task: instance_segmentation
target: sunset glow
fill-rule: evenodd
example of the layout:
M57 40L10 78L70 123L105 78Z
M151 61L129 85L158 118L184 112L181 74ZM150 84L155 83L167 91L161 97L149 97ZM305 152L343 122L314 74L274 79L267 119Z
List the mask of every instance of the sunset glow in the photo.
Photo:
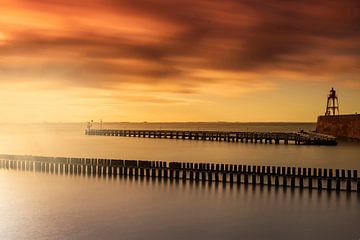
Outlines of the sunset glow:
M84 121L92 119L108 121L315 121L317 116L324 113L326 94L332 86L338 90L341 113L353 113L360 110L360 62L359 1L352 0L338 1L286 1L237 1L233 0L217 1L190 0L176 1L156 0L146 1L80 0L76 1L34 0L0 0L0 109L3 114L1 122Z

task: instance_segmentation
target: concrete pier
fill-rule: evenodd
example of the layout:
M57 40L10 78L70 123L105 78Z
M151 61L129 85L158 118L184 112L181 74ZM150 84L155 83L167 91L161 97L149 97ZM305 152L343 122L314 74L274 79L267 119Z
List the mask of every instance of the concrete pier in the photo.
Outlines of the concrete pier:
M343 169L301 168L294 166L258 166L212 163L167 162L138 160L94 159L65 158L19 155L10 155L0 154L0 169L19 171L43 172L49 174L101 176L124 177L128 176L137 178L168 179L176 181L182 179L183 181L208 182L238 184L244 185L277 187L296 189L314 189L332 191L360 192L360 180L358 177L357 170Z
M218 141L242 143L263 143L265 144L274 142L276 144L315 145L337 145L336 138L331 136L312 132L303 132L305 131L297 132L238 132L204 131L195 131L173 130L129 130L107 129L92 129L84 131L86 135L108 136L127 137L153 138L164 139L200 140L205 141Z

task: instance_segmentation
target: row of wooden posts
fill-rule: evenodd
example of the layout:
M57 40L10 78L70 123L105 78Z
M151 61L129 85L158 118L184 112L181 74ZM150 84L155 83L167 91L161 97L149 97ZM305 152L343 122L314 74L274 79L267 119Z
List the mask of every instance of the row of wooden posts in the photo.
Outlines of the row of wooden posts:
M234 184L269 186L287 188L313 189L334 191L360 192L360 181L357 170L333 169L289 167L273 166L258 166L210 163L190 163L154 161L130 160L97 159L81 158L66 158L34 156L4 155L0 155L0 169L8 169L65 174L104 176L124 176L146 178L150 178L191 181L200 182L218 182Z

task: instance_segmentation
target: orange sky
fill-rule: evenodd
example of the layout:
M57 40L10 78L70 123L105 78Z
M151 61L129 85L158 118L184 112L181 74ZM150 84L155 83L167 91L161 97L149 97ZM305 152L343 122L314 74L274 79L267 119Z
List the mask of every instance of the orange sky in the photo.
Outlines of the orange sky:
M330 1L318 1L202 0L79 0L75 1L55 0L0 0L0 109L3 122L82 121L102 119L106 121L315 121L317 116L324 113L326 95L332 86L338 89L341 113L360 112L360 2L356 0Z

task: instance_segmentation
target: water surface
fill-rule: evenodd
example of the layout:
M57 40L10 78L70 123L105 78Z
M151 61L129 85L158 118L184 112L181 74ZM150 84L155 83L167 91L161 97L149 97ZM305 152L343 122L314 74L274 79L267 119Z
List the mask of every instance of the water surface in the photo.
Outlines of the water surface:
M248 187L233 185L197 184L160 180L136 180L132 178L117 178L53 175L0 169L0 239L359 239L360 203L360 194L340 192L287 190L270 188ZM358 143L341 143L337 146L310 146L255 144L179 140L84 136L85 124L0 124L0 153L58 156L70 156L153 160L253 164L360 169L360 150ZM133 129L186 129L276 131L296 131L300 129L310 130L314 128L314 124L242 124L238 123L146 124L112 123L102 127Z

